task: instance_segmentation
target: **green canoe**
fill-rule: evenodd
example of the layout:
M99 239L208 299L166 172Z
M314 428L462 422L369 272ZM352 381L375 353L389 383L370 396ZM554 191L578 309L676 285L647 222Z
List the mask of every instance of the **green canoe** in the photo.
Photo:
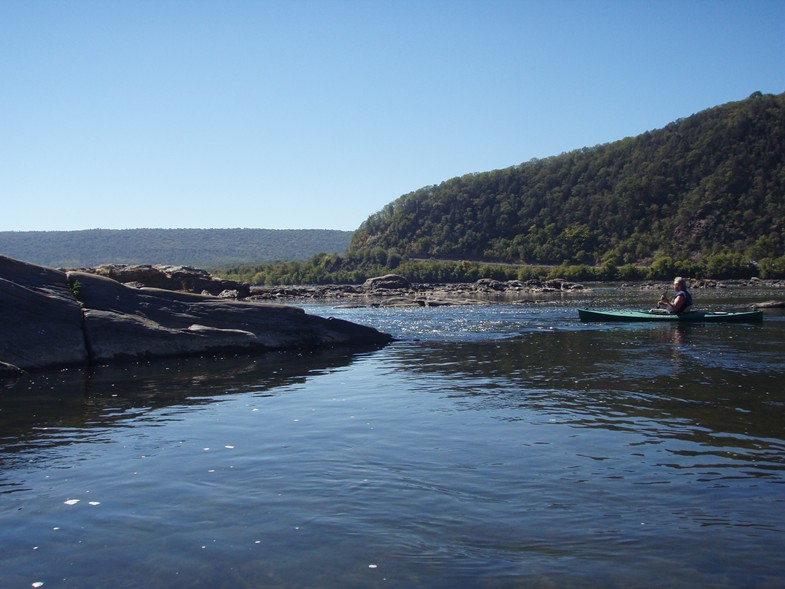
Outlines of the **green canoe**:
M597 311L578 308L579 316L582 321L617 322L726 322L750 322L763 321L763 311L733 312L715 312L693 311L677 314L670 314L640 311Z

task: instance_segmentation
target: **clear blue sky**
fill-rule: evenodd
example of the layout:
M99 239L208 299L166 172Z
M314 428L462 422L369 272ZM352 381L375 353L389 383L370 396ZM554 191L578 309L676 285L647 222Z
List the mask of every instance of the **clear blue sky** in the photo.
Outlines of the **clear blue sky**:
M531 0L275 0L0 0L0 230L69 230L95 228L186 227L324 228L349 230L402 194L466 173L496 169L642 133L704 109L760 92L785 93L785 0Z

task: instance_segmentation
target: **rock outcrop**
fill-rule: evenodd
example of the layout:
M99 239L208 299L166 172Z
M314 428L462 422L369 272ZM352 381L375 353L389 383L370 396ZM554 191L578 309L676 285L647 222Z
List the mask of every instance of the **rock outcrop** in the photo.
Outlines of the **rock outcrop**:
M175 291L180 291L204 294L219 295L226 293L226 298L244 298L250 295L250 288L248 284L235 281L215 278L205 270L186 266L105 264L94 268L80 269L80 271L91 273L110 278L118 282L138 287L149 287Z
M310 315L295 307L265 303L237 301L218 297L150 288L136 288L119 283L109 278L85 272L65 272L33 265L0 255L0 375L13 374L15 370L80 365L124 359L162 357L217 353L227 351L257 351L356 345L381 345L391 341L391 337L372 328L341 320Z
M0 256L0 362L24 369L40 366L53 366L87 364L88 358L84 338L82 308L69 290L65 273Z

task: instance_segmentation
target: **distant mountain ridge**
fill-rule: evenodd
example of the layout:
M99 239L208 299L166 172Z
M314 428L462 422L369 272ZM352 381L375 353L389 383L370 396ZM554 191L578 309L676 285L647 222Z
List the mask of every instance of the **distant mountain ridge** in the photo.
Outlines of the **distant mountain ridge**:
M163 264L184 265L207 268L257 262L307 260L320 253L341 253L346 250L353 232L336 230L306 229L299 230L239 229L128 229L124 230L96 229L76 231L48 231L0 232L0 253L27 262L52 267L73 268L95 266L106 263L129 264Z
M721 105L676 121L663 128L633 137L503 169L459 177L403 195L366 220L354 234L348 254L377 250L409 257L543 264L608 264L651 263L654 259L699 260L718 255L742 255L754 260L785 256L785 94L767 95L756 92L746 99Z

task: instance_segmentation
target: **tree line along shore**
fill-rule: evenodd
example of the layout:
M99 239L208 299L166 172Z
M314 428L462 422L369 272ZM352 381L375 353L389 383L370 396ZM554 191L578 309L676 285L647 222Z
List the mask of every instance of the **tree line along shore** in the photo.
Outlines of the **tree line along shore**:
M651 280L669 280L678 275L700 280L780 280L785 279L785 256L775 259L766 259L756 262L739 254L715 254L696 261L676 261L668 256L660 256L648 265L630 263L619 265L609 262L599 265L577 264L542 265L527 265L459 260L415 260L377 248L362 252L351 252L344 256L333 254L320 254L308 261L294 261L245 264L210 269L213 275L257 286L342 284L361 284L370 278L394 273L413 283L472 283L482 279L509 281L548 280L558 278L573 282L631 282Z

